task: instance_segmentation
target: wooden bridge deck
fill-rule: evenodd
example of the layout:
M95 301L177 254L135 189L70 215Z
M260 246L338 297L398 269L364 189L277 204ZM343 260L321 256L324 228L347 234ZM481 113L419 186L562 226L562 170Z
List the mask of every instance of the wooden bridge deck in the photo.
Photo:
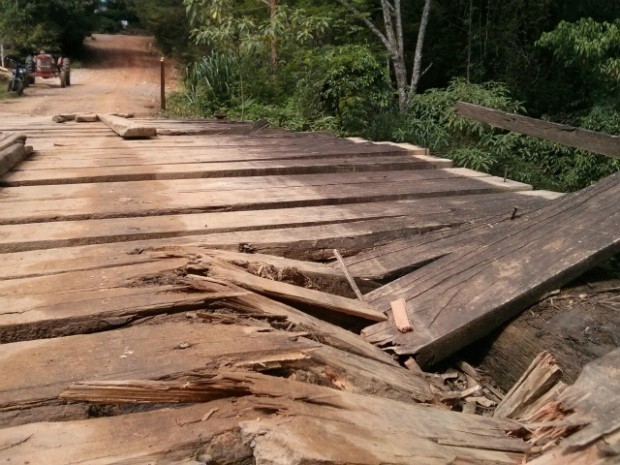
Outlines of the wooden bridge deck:
M554 194L531 191L531 186L452 166L448 160L430 157L425 149L403 144L377 144L327 135L255 129L251 124L195 121L139 120L158 129L156 139L122 140L101 123L53 123L49 118L0 115L0 133L23 133L36 152L0 179L0 356L0 461L62 463L216 463L240 463L252 456L257 463L509 463L521 463L528 446L519 438L505 435L521 426L516 423L416 406L435 398L426 377L398 366L391 357L346 328L360 329L372 322L332 313L349 305L318 296L321 311L305 308L309 296L263 297L260 278L250 289L241 276L240 257L210 256L208 249L269 254L308 261L330 261L336 248L346 257L381 246L394 249L421 233L510 216L516 204L522 213L547 205ZM338 269L285 260L283 268L263 256L259 276L272 269L303 271L306 287L320 288L319 278L337 284L332 293L352 296ZM384 263L385 273L362 256L349 262L357 276L380 279L410 271L405 263Z

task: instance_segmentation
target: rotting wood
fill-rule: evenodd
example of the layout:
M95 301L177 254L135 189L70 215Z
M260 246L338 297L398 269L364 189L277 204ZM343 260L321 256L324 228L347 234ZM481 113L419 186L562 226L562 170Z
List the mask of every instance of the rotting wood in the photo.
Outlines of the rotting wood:
M585 365L617 347L617 330L620 326L620 313L617 308L606 306L604 301L605 295L597 293L601 285L581 284L577 282L564 289L557 295L548 296L488 337L476 342L470 349L466 349L465 356L488 373L494 373L500 388L507 390L516 382L527 368L530 361L540 352L552 348L554 356L563 372L562 380L567 383L575 382ZM587 274L578 281L590 279ZM593 277L598 272L593 269Z
M522 415L524 410L532 404L553 387L560 379L562 375L562 371L550 352L543 352L534 359L529 367L519 380L505 396L494 412L493 417L517 419Z
M230 394L238 395L233 399L223 399L174 410L165 410L84 421L29 424L3 430L3 444L10 449L0 450L0 460L9 454L14 462L32 461L44 454L47 463L52 465L69 462L116 463L138 456L142 459L181 462L195 456L198 450L221 463L242 463L241 457L261 463L274 463L275 457L286 457L286 464L297 465L319 461L326 464L355 463L362 465L426 463L430 465L438 465L460 457L503 464L520 464L528 447L521 439L508 437L506 433L515 431L520 427L517 423L422 407L370 396L364 396L258 374L221 373L214 380L214 386L228 386ZM243 454L239 454L239 444L252 444L243 448ZM394 421L399 423L399 430L394 430Z
M246 253L227 250L210 249L193 245L153 247L145 249L142 253L155 257L185 257L189 259L191 266L199 269L208 269L214 259L232 264L254 275L271 280L283 282L318 290L345 297L353 297L346 287L350 287L350 282L339 273L331 267L322 263L299 260L283 257L258 253ZM378 286L365 280L361 283L366 290L374 289Z
M349 354L289 332L274 330L268 324L252 320L245 314L232 315L235 324L202 323L203 319L153 325L140 325L109 332L21 342L4 345L0 368L5 380L0 393L0 428L38 421L52 421L85 418L87 405L76 406L67 416L67 404L58 401L59 394L68 384L88 380L153 380L162 379L188 381L219 370L234 370L263 372L278 371L284 376L301 381L325 385L349 392L377 395L405 402L428 402L433 399L427 382L421 374L413 374L402 368ZM40 373L35 380L32 376L32 372ZM23 370L24 363L28 364L29 370ZM74 363L65 364L70 357ZM52 361L48 354L54 354Z
M388 311L390 299L404 297L409 306L409 317L416 329L413 333L401 334L394 327L392 319L365 329L363 333L369 341L384 345L388 343L397 354L415 354L419 363L427 366L444 358L488 333L539 299L549 290L555 289L607 257L612 256L620 250L620 214L615 206L620 189L620 173L607 177L595 185L573 194L565 196L545 207L495 228L495 233L481 245L475 245L447 256L368 294L369 299L379 310Z
M99 269L83 272L72 272L34 278L19 279L0 282L0 293L4 305L0 310L0 343L97 331L124 325L137 318L159 314L180 312L203 307L211 302L232 297L248 291L240 290L229 292L225 287L214 284L203 286L204 291L187 293L187 286L179 283L177 278L178 268L186 263L184 259L170 260Z
M398 366L390 356L378 348L363 340L357 335L349 331L314 317L286 304L276 301L264 296L244 289L229 282L222 284L222 288L234 295L219 304L223 307L244 312L259 313L270 315L285 315L289 322L300 331L307 331L311 333L312 337L329 346L364 357L392 365ZM198 276L190 274L182 280L185 285L197 290L211 289L214 284L204 280Z
M620 158L620 136L601 133L556 123L549 122L502 111L462 102L456 102L455 110L458 115L486 123L499 128L549 140L573 147L616 158Z
M96 114L97 118L123 139L138 139L154 137L157 135L157 130L153 127L141 126L134 120L130 120L116 116L101 114Z
M413 330L407 314L406 303L404 299L401 298L390 302L390 305L394 320L396 326L400 332L405 333Z
M535 431L537 442L549 440L547 450L539 457L529 462L533 465L561 465L569 463L579 465L612 465L617 463L620 456L620 398L617 387L620 382L620 349L617 349L586 366L575 384L566 389L541 408L534 416L535 425L526 423L526 427ZM540 417L545 418L541 423ZM560 443L553 447L556 442Z
M323 309L344 314L371 321L386 321L386 316L382 313L378 312L369 304L351 299L297 286L260 277L252 274L234 265L216 259L210 260L204 258L198 263L192 263L187 266L188 273L205 273L206 277L198 276L194 278L208 281L231 283L244 289L248 289L275 299L300 304L309 305L313 308Z

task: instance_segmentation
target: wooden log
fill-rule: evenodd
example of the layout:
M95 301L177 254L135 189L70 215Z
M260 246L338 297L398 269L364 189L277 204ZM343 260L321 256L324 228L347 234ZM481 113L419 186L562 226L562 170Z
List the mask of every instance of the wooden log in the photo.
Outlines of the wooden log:
M499 128L532 136L612 157L620 159L620 136L601 133L565 125L545 121L505 112L463 102L456 102L455 110L458 115L486 123Z
M0 152L4 151L4 150L13 146L16 144L25 145L26 139L26 135L17 133L19 134L8 134L3 136L0 140Z
M91 122L95 122L99 121L98 115L94 114L76 114L75 117L75 121L78 123Z
M117 116L101 114L97 114L98 119L106 125L118 135L124 139L138 139L154 137L157 135L157 130L153 127L147 127L138 125L137 123Z
M407 301L409 317L416 329L413 333L401 334L394 328L392 320L374 325L363 332L370 341L381 344L392 343L393 350L400 354L416 354L416 358L422 365L429 365L442 359L483 336L537 301L547 292L567 282L620 250L620 216L614 202L620 192L620 174L615 174L584 190L564 197L546 207L496 228L493 236L483 244L444 257L369 294L369 300L380 310L389 311L389 301L401 295Z
M52 120L56 123L63 123L69 121L75 121L76 119L76 115L74 114L57 114L52 117Z

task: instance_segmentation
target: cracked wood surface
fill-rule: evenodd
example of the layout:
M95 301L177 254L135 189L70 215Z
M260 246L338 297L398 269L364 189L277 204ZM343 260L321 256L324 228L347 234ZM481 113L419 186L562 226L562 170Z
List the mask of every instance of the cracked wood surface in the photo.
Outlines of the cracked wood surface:
M397 464L446 464L459 458L505 464L519 464L527 447L522 440L509 437L508 433L519 428L516 423L407 404L387 399L349 393L289 380L248 373L223 373L210 381L213 387L223 386L233 398L222 399L173 410L163 410L90 420L53 423L36 423L4 429L0 449L0 460L8 456L15 462L32 461L43 455L49 464L86 462L96 464L119 463L131 459L135 464L158 460L164 463L178 462L203 455L221 463L240 463L242 458L253 459L257 465L275 464L299 464L317 462L328 464L349 463L376 465L387 462Z
M428 384L424 378L403 368L367 359L335 349L304 337L298 333L276 330L263 320L238 318L232 313L212 313L213 321L194 314L182 321L136 326L109 332L4 344L0 367L4 380L0 392L0 427L14 426L22 423L88 418L88 404L68 404L58 397L71 384L86 381L123 380L168 380L191 381L220 370L268 372L277 370L301 381L306 379L341 390L377 395L407 402L427 402L433 399ZM234 324L218 323L218 317L230 319ZM31 373L39 373L35 379Z
M620 250L620 215L616 205L620 189L620 172L581 191L565 196L549 205L510 221L498 224L482 243L463 248L370 293L367 301L388 312L390 300L401 297L407 301L409 317L417 331L400 335L391 321L377 324L365 329L363 333L367 340L380 344L390 344L398 354L414 354L423 365L429 365L442 359L493 330L535 302L547 292L574 278L604 258L612 256Z

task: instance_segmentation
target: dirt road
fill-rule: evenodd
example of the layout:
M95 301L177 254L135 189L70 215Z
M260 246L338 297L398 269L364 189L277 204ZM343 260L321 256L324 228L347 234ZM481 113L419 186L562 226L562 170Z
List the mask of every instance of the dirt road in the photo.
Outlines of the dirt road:
M36 84L26 89L24 97L0 101L0 112L15 113L34 115L48 115L60 113L85 112L129 112L139 115L153 115L159 111L160 103L160 69L159 54L151 47L151 37L118 35L97 35L92 39L86 39L86 48L93 59L87 68L72 69L71 86L63 89L58 79L45 80L38 78ZM167 70L167 90L174 88L174 78L171 65Z

